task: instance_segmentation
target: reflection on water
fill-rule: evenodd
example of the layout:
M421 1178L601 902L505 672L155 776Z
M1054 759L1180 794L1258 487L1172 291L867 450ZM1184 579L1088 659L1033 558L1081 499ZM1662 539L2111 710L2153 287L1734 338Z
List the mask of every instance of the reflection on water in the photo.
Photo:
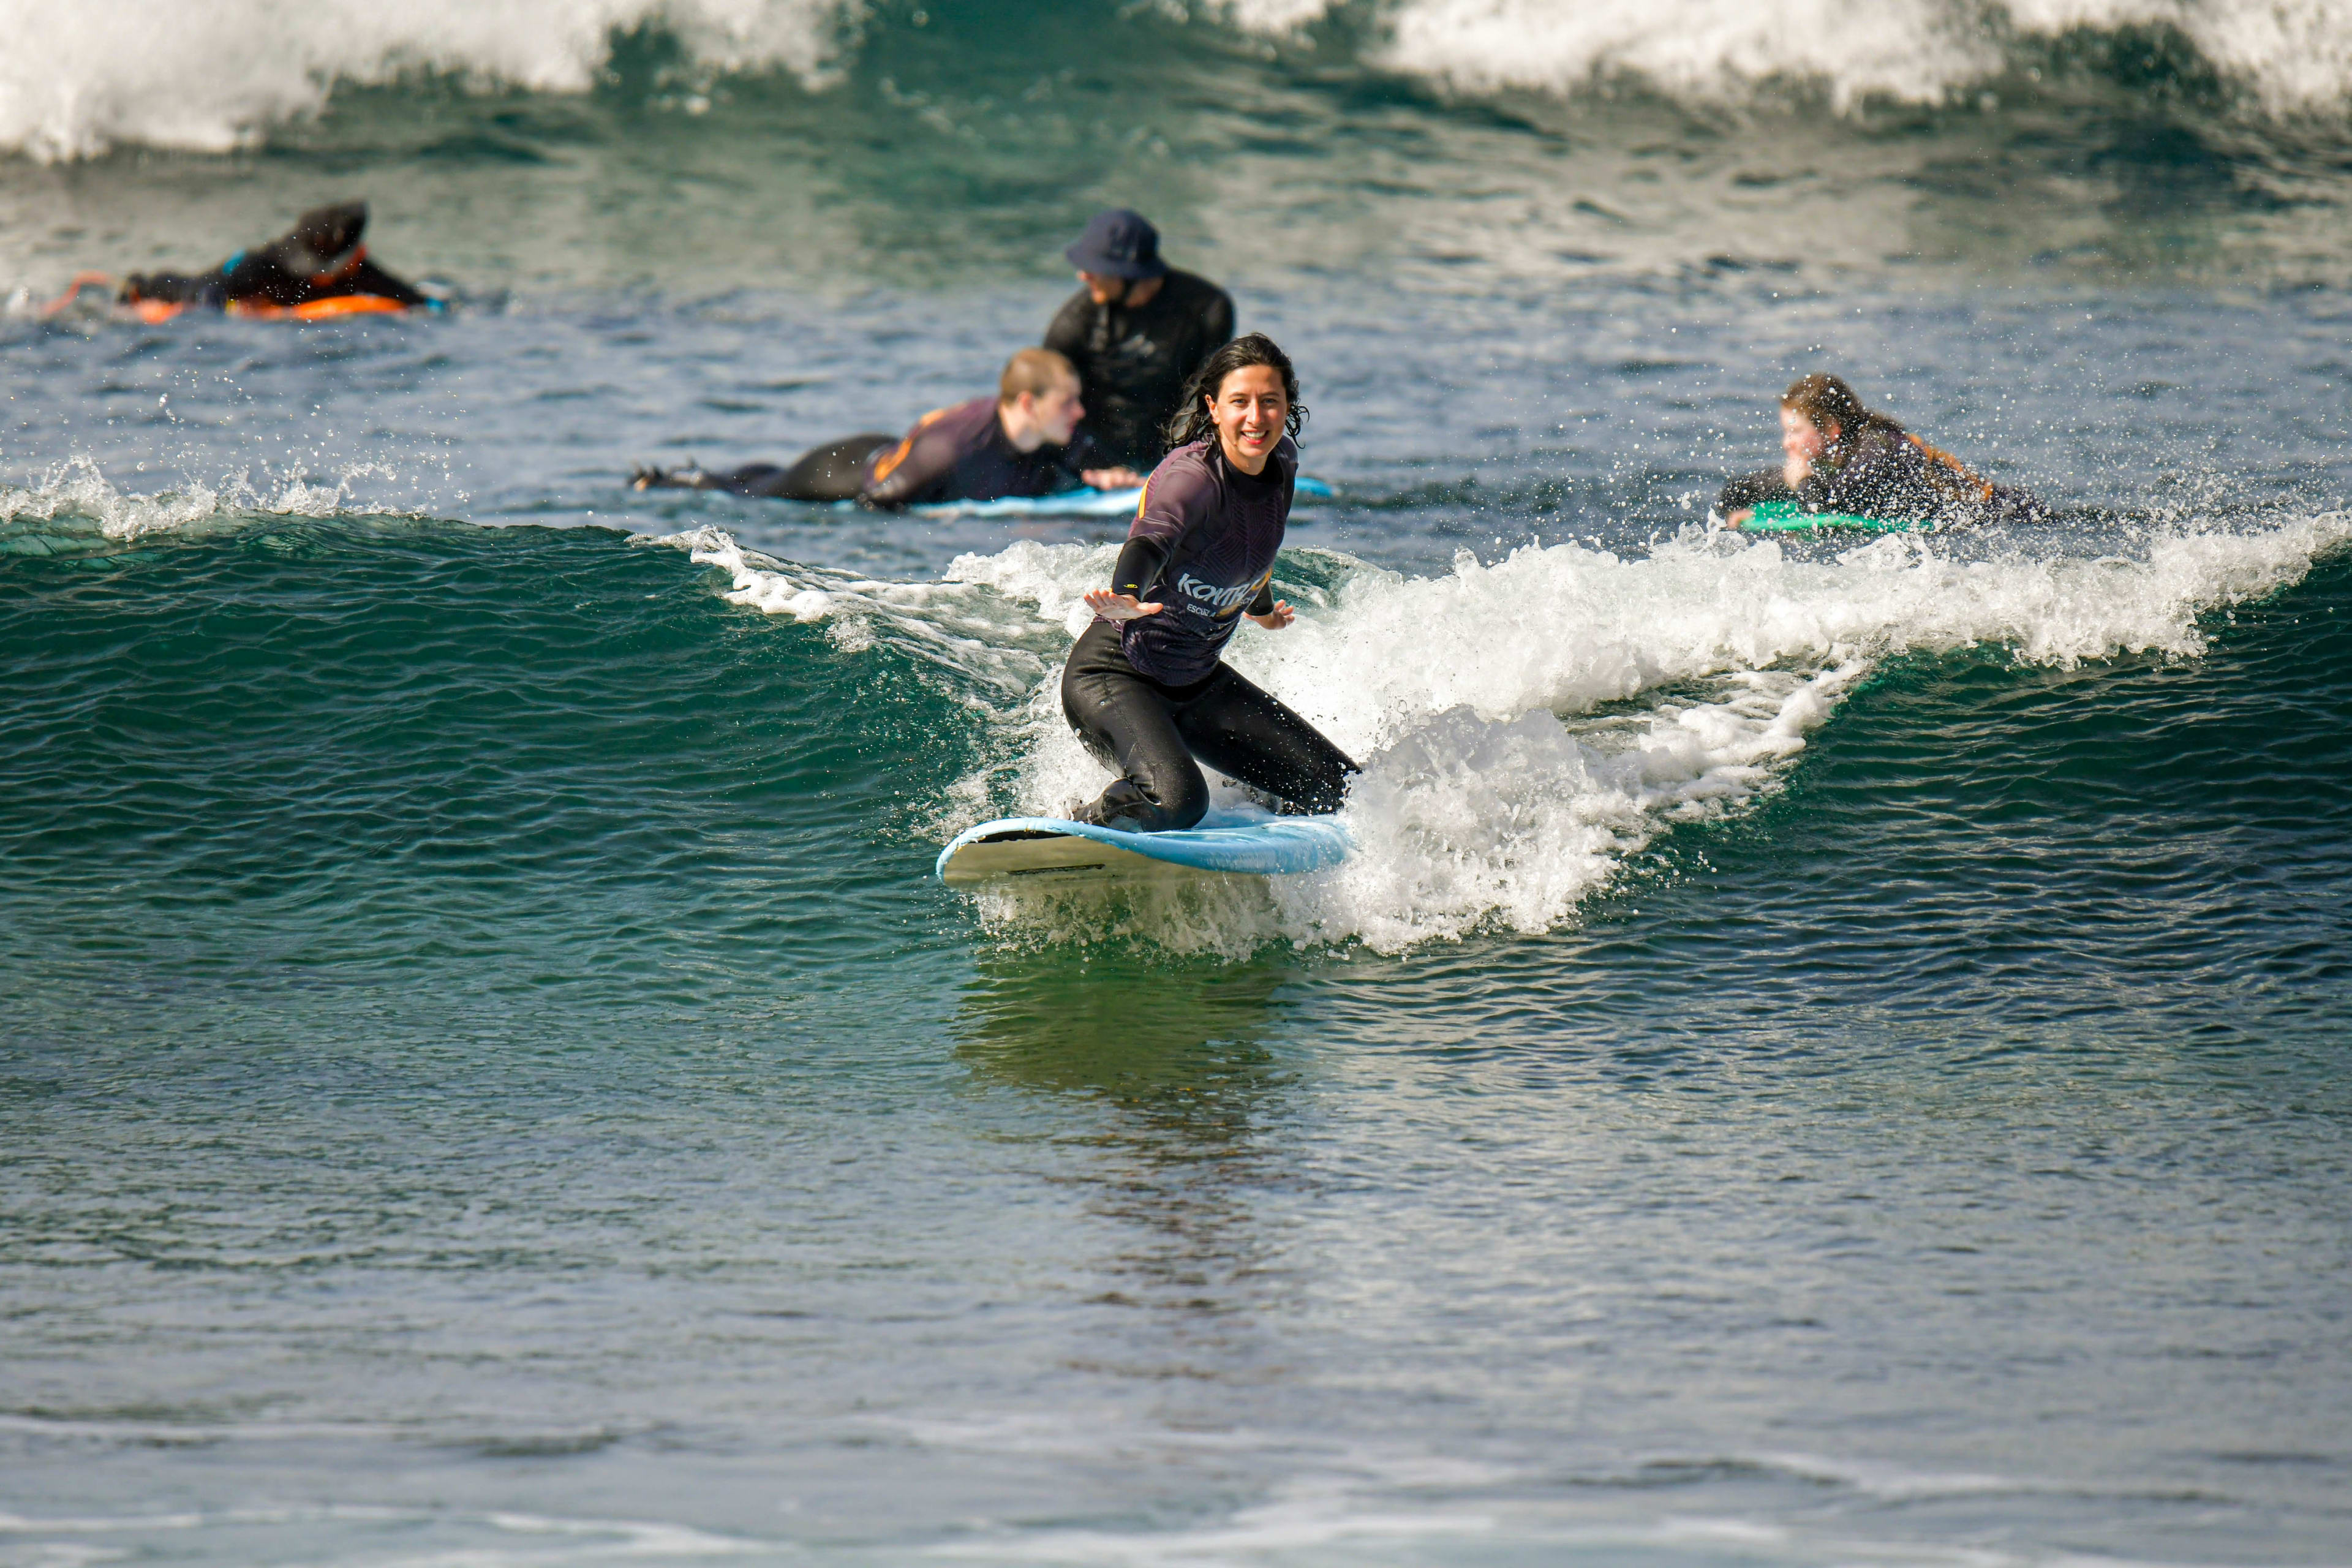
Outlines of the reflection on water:
M1272 1270L1275 1249L1255 1213L1253 1194L1290 1175L1297 1153L1267 1132L1287 1119L1303 1075L1299 1059L1284 1047L1288 1014L1278 994L1297 978L1295 967L1278 958L1233 967L1213 959L1175 966L1125 952L1078 961L1066 951L988 955L966 988L957 1024L957 1056L981 1081L1063 1101L1088 1101L1103 1113L1081 1131L1064 1114L1058 1142L1086 1149L1092 1156L1057 1179L1093 1186L1088 1210L1126 1227L1134 1239L1113 1264L1124 1283L1100 1298L1104 1302L1222 1313L1246 1306L1244 1279Z

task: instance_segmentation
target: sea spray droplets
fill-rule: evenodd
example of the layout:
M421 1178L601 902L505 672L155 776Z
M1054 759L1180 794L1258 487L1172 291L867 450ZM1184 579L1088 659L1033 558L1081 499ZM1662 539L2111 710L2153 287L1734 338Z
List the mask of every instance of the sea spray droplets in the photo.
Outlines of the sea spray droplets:
M2166 533L2141 540L2132 554L1950 558L1923 536L1885 537L1823 560L1696 527L1634 560L1572 544L1523 548L1490 564L1464 554L1446 575L1419 579L1318 554L1328 598L1279 635L1244 626L1227 650L1234 667L1305 714L1366 766L1345 816L1361 853L1344 868L1271 883L1265 900L1131 899L1092 928L1062 899L1007 897L990 905L992 924L1049 940L1119 933L1178 950L1221 952L1277 937L1300 942L1360 942L1387 952L1490 926L1533 931L1559 923L1670 824L1721 814L1769 792L1858 678L1886 656L2000 646L2023 662L2063 667L2129 652L2195 657L2206 645L2199 616L2277 591L2352 539L2352 517L2329 514L2260 532ZM1062 722L1056 692L1059 655L1087 619L1078 596L1103 579L1111 547L1016 543L991 556L959 558L940 585L850 584L749 559L724 536L706 530L697 557L729 566L737 583L729 597L783 614L878 615L910 642L1000 639L1035 658L1023 698L994 711L1015 738L1016 765L952 791L960 806L1060 816L1100 791L1106 773Z
M641 541L646 544L686 550L696 563L721 567L731 576L729 602L804 623L830 622L831 640L845 654L860 653L877 641L950 673L960 688L980 688L999 706L1031 689L1054 650L1031 618L984 592L953 584L893 584L783 562L742 547L725 531L707 526L693 531Z
M1759 672L1736 680L1721 700L1661 707L1633 731L1571 726L1539 710L1506 721L1483 719L1465 707L1434 716L1370 757L1343 814L1360 852L1341 868L1271 883L1283 933L1297 941L1357 939L1383 952L1494 925L1533 933L1566 920L1668 823L1706 817L1769 792L1863 666L1855 663L1801 679L1782 672Z
M50 466L37 483L26 489L0 486L0 535L21 536L26 524L52 523L65 535L94 534L106 541L127 542L163 532L192 536L206 531L243 526L255 514L325 518L347 510L352 480L364 476L392 476L382 465L363 464L346 469L331 487L292 477L258 488L247 477L225 476L215 487L195 481L184 490L144 495L118 489L88 456Z

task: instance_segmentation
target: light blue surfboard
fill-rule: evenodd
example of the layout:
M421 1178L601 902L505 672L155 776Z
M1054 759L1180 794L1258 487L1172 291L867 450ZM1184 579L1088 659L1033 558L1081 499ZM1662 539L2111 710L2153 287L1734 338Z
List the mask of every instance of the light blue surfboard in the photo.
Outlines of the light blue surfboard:
M1131 515L1136 511L1143 493L1140 487L1112 490L1076 489L1045 497L1000 499L987 501L948 502L908 509L921 515L989 518L1021 516L1108 517ZM1333 487L1319 479L1301 475L1295 483L1295 498L1299 500L1325 500L1333 498Z
M1295 874L1337 866L1352 853L1353 844L1345 828L1330 816L1278 816L1261 812L1213 813L1192 830L1138 833L1051 818L1025 817L996 820L966 830L944 847L934 868L940 880L960 884L1044 875L1111 874L1147 875L1185 870L1264 876Z

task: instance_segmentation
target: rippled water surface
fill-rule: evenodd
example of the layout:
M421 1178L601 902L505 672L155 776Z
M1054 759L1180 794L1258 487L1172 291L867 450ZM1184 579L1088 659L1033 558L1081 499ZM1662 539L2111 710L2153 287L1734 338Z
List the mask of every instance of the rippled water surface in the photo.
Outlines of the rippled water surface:
M1802 7L1386 7L572 6L224 9L202 38L96 47L73 12L29 5L0 78L0 290L22 289L0 344L0 1565L751 1562L1265 1564L2338 1563L2352 1554L2351 622L2339 22L2258 5L1892 12L1824 53ZM984 816L1067 807L1102 782L1059 720L1051 683L1121 529L1080 520L897 519L622 487L631 461L767 459L972 395L1063 297L1058 246L1109 200L1136 202L1299 359L1327 504L1300 510L1276 576L1303 617L1231 657L1363 759L1349 866L1308 878L957 894L929 877L939 843ZM1706 532L1724 475L1770 460L1777 389L1820 367L2057 512L2013 532L1758 542ZM379 258L455 289L446 321L141 327L30 309L77 268L205 262L344 192L373 199Z

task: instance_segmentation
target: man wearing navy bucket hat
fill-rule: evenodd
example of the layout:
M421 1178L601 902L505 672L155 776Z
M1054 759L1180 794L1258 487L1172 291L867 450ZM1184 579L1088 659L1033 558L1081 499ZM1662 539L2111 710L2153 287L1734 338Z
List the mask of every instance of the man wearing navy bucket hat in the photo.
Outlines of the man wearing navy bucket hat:
M1080 238L1065 251L1084 286L1058 311L1045 334L1044 346L1066 356L1078 371L1087 415L1083 428L1105 461L1149 471L1168 450L1165 426L1183 403L1185 387L1202 364L1234 336L1234 309L1229 294L1202 278L1170 268L1160 258L1158 230L1133 210L1115 209L1096 214Z

